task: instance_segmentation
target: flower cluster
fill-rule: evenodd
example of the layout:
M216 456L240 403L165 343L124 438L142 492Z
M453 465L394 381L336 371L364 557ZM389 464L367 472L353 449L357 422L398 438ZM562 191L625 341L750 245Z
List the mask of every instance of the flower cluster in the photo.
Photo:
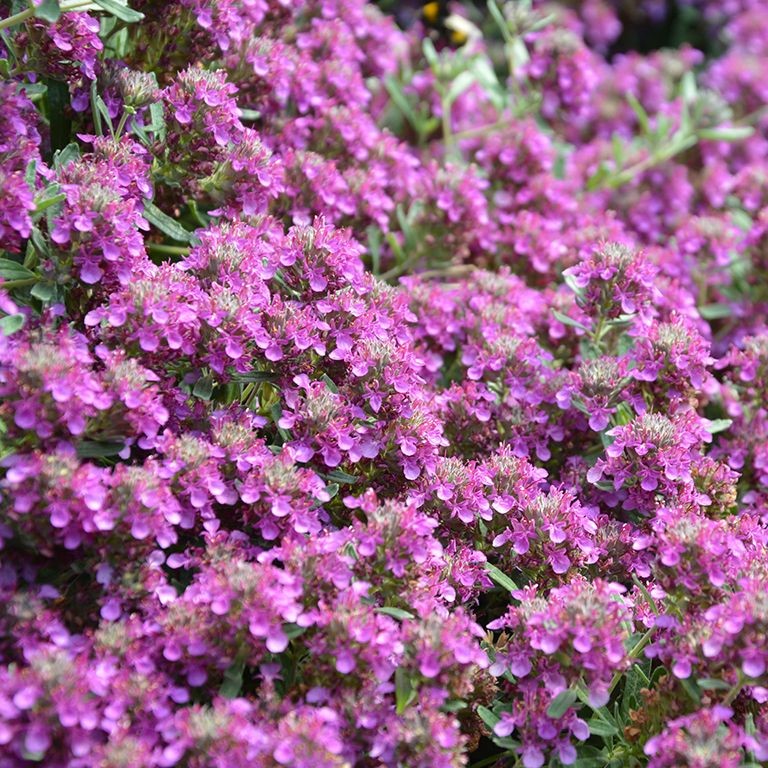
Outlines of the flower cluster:
M762 0L520 2L424 4L419 12L388 0L136 0L35 2L0 11L0 600L0 767L102 768L239 766L317 768L462 768L483 766L741 766L768 763L768 118L768 4Z

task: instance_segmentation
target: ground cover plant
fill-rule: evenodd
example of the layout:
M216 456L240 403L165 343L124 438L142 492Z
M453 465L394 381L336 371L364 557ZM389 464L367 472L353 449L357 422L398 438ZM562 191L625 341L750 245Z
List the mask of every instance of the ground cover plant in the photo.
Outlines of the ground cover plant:
M460 766L712 768L768 765L768 3L763 0L613 1L372 4L357 0L42 0L0 5L0 767L95 768L452 768Z

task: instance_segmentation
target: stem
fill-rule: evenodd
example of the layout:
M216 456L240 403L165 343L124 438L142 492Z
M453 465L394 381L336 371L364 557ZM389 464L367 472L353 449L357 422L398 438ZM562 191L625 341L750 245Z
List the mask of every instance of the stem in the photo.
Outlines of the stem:
M637 659L642 651L649 644L653 631L653 628L647 631L630 651L627 658L633 659ZM609 686L608 691L611 695L623 676L623 672L617 672L614 675Z
M124 109L117 127L113 137L116 141L120 136L128 120L129 116L128 112Z
M33 6L23 11L21 11L4 19L0 20L0 30L8 28L17 24L21 24L29 19L34 17L35 9Z
M650 594L647 589L638 578L635 574L632 578L633 583L636 585L646 600L653 613L657 616L659 615L659 611L655 601Z
M622 186L641 173L655 166L696 145L699 138L695 135L691 135L684 138L678 143L674 143L666 149L651 154L634 165L630 166L606 181L605 187L612 189Z
M0 20L0 30L2 30L18 24L24 23L29 19L34 17L36 9L33 5L31 7L12 15L4 19ZM90 5L90 0L77 0L70 4L61 4L61 11L64 12L73 10Z
M95 80L91 85L90 92L90 103L94 125L97 135L103 136L104 134L101 115L99 112L97 105L97 85Z

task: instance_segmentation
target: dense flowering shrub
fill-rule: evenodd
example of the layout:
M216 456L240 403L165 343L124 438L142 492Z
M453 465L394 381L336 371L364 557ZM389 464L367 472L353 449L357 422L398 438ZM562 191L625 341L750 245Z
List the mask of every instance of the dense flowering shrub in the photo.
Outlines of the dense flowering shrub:
M0 768L200 768L253 765L259 768L704 767L768 765L768 89L768 2L751 0L430 3L416 11L382 0L131 0L32 0L3 4L0 30Z

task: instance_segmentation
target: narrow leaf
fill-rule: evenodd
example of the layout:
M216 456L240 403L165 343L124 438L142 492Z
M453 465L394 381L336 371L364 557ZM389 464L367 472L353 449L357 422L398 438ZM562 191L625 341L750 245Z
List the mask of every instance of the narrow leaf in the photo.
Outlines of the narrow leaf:
M35 9L34 17L50 22L55 22L61 17L61 9L58 0L43 0Z
M255 383L272 382L277 380L277 374L267 371L251 371L253 372L239 373L232 377L236 381L246 383Z
M697 308L701 317L707 320L723 319L731 317L732 313L732 309L728 304L720 303L710 303Z
M79 458L104 458L118 455L124 449L125 445L122 441L84 441L78 444L76 451Z
M461 94L473 85L476 81L474 73L465 69L454 79L448 91L447 99L449 103L453 103Z
M34 278L35 274L17 262L9 259L0 258L0 278L5 281L13 281ZM0 289L2 289L2 284L0 284Z
M390 616L399 620L415 619L415 616L409 612L395 607L384 606L382 607L376 608L376 612L381 614Z
M411 105L400 84L393 77L389 77L384 80L385 87L392 101L402 113L414 129L418 131L419 125L419 121Z
M12 314L14 315L9 315L0 319L0 330L5 336L9 336L17 332L24 326L25 320L25 316L22 314Z
M236 661L226 670L222 683L219 690L219 694L224 698L233 699L237 697L241 691L243 682L244 662L240 661Z
M401 667L398 667L395 673L396 714L402 715L408 706L416 697L416 693L413 689L412 684L407 671Z
M724 126L724 127L709 129L700 129L699 134L700 138L708 140L730 142L743 140L750 137L754 132L754 128L750 126Z
M81 154L78 145L74 143L70 143L62 149L56 151L54 155L54 165L57 170L59 170L74 161L80 158Z
M201 377L195 384L192 391L193 395L203 400L208 401L210 400L213 392L213 381L211 378L206 376L207 377Z
M547 716L554 719L558 719L563 716L572 705L576 702L577 698L576 692L570 689L566 689L558 694L553 700L547 709Z
M618 734L618 730L616 727L609 724L600 719L592 718L588 723L590 734L595 736L606 737L616 736Z
M94 3L117 18L129 23L140 21L144 18L143 14L132 9L127 6L120 3L115 0L93 0Z
M353 484L358 482L359 478L348 473L338 469L328 473L327 478L333 482L341 484Z
M334 394L338 394L339 390L336 384L327 374L323 374L321 378L326 385L329 390Z
M477 707L477 714L492 733L501 718L491 710L481 705Z
M552 313L555 318L564 325L580 329L585 332L589 333L589 329L584 324L557 310L552 309Z
M35 215L39 215L49 208L62 202L66 199L66 194L62 193L58 193L37 203L34 213Z
M511 592L517 591L519 589L515 582L505 574L498 568L490 563L485 563L485 569L491 579L498 585Z
M732 424L734 420L725 418L727 419L722 419L708 420L709 422L705 427L710 434L716 434L727 430Z
M185 243L192 243L194 239L193 234L184 229L180 223L163 212L152 203L147 201L144 207L144 215L147 221L173 240Z
M50 282L37 282L31 289L30 293L35 298L43 302L49 302L56 296L56 285Z

